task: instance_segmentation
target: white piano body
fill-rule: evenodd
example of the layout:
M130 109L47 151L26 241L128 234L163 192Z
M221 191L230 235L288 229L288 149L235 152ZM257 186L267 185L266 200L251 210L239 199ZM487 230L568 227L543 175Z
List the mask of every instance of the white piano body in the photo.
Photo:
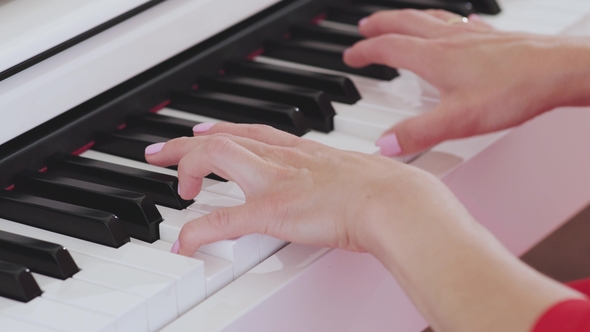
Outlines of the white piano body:
M428 325L387 271L372 256L329 249L289 244L282 249L165 327L164 331L421 331ZM278 2L274 0L168 0L0 82L0 143L4 143L132 77ZM413 162L443 178L477 217L498 236L515 254L520 255L553 230L587 202L590 194L577 180L564 183L547 182L557 191L541 197L527 194L526 188L548 177L558 167L575 163L584 166L572 170L574 177L590 166L588 158L569 152L584 149L583 139L588 137L584 130L590 120L576 111L564 110L548 117L543 117L512 132L443 143ZM501 4L504 10L499 16L484 18L500 29L556 34L567 32L573 34L589 33L590 4L585 0L504 0ZM527 207L549 206L548 201L563 207L538 223L542 210L532 214L531 209L516 209L494 213L509 203L499 198L511 188L520 188L513 201ZM559 138L559 128L571 129L567 139L578 144L560 154L557 147L548 155L541 152L546 141L534 140L540 136ZM0 49L0 66L10 66L18 52ZM522 177L508 176L516 169L525 170L531 167L538 167L534 176ZM104 12L107 18L114 13L102 9L116 3L112 1L98 4L92 10ZM493 187L492 199L474 200L485 196L484 183ZM523 144L531 154L517 153ZM4 6L11 5L0 0L0 18ZM146 1L126 1L132 6ZM567 161L557 166L555 161ZM127 8L119 2L120 10ZM22 52L32 52L33 47Z

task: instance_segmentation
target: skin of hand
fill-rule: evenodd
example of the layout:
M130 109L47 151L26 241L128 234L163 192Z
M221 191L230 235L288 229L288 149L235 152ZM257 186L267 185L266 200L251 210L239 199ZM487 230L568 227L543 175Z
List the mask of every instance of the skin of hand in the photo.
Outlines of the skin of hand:
M360 67L375 63L411 70L436 87L441 95L441 103L430 112L404 121L387 131L376 144L382 147L383 155L410 154L415 153L448 139L460 138L497 131L518 125L544 112L559 106L577 106L590 105L590 39L586 38L501 32L493 29L475 16L467 23L448 21L458 16L442 11L393 10L378 12L360 22L359 30L367 39L359 42L344 53L344 60L349 66ZM398 145L392 147L383 144Z
M253 233L265 234L293 242L371 253L389 269L421 312L437 331L529 331L542 312L560 300L582 297L581 295L541 275L516 259L486 230L477 223L444 185L432 175L415 168L386 158L338 150L263 126L218 123L192 138L178 138L145 150L147 162L160 166L178 165L179 191L184 199L194 198L200 191L203 177L212 172L238 184L246 194L246 204L219 210L185 224L179 236L179 254L192 255L200 245Z

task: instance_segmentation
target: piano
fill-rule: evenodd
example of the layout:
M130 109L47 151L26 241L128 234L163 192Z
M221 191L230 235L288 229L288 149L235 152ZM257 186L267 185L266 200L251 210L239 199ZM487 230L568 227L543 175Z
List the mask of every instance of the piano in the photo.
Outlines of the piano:
M13 331L343 331L369 330L422 331L428 326L390 274L370 255L299 245L256 234L203 246L193 258L168 253L184 222L220 208L244 203L244 194L236 185L213 176L205 180L202 193L192 202L177 197L175 169L150 166L141 160L145 145L190 133L193 124L206 121L261 122L331 146L371 154L379 153L373 142L383 130L406 118L428 111L440 100L436 90L411 72L375 66L361 70L346 69L338 61L338 52L360 38L349 18L388 1L285 0L248 0L89 1L86 6L75 6L76 1L54 0L56 7L30 7L23 1L0 1L0 36L19 36L0 40L0 184L7 188L0 195L0 327ZM470 209L470 196L478 193L468 179L482 175L477 172L515 145L514 141L546 130L547 119L513 131L442 143L421 155L405 160L442 178ZM589 34L590 4L585 0L502 0L500 14L483 18L497 28L549 34ZM532 226L518 229L519 238L511 237L501 225L486 224L519 256L558 227L562 220L547 222L540 230ZM583 203L577 201L559 216L566 217ZM42 12L61 13L58 20L46 20ZM552 122L577 119L565 110L567 114ZM64 22L79 29L79 34L64 28ZM491 2L473 2L479 10ZM482 207L488 213L493 204Z

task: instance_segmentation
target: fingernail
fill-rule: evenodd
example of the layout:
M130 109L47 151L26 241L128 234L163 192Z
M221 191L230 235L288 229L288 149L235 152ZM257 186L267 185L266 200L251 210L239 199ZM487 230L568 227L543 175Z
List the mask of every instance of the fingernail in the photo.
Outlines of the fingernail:
M346 56L351 50L351 48L347 48L343 53L343 56Z
M202 133L207 131L215 124L213 123L200 123L196 125L195 125L192 130L196 133Z
M177 240L176 240L171 249L171 253L178 254L180 247L179 241Z
M402 151L396 135L394 134L390 134L384 136L380 138L376 141L376 146L381 147L381 155L391 157L399 155Z
M359 27L367 23L369 19L366 17L362 19L358 22L358 25Z
M160 143L156 143L148 146L145 150L145 154L150 155L156 154L156 153L160 152L166 143L164 142Z
M179 197L181 194L180 191L181 193L180 188L180 182L177 187L177 190Z
M476 21L480 21L482 20L480 15L476 14L471 14L468 16L468 20Z

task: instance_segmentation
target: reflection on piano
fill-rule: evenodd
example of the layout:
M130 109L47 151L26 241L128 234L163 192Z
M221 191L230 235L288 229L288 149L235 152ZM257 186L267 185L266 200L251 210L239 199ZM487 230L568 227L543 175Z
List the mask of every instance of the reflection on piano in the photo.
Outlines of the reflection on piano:
M205 245L191 258L168 253L184 223L219 208L242 204L246 198L240 188L213 175L204 180L202 193L192 201L181 200L177 193L176 169L151 166L143 160L144 146L191 134L195 123L222 121L266 124L334 147L371 154L379 153L372 142L385 130L404 119L430 110L440 100L436 90L411 72L376 65L354 70L341 63L341 52L361 38L352 22L378 8L406 6L436 6L465 14L475 11L497 13L495 2L445 2L438 0L343 1L317 0L255 0L244 2L196 0L167 0L50 58L0 81L0 142L0 180L6 189L0 193L0 327L16 331L232 331L255 330L332 331L375 330L420 331L427 326L387 271L368 255L290 244L272 237L255 234ZM586 1L504 0L502 14L485 18L499 28L556 34L580 19L590 8ZM442 176L489 146L505 133L441 144L411 162Z

